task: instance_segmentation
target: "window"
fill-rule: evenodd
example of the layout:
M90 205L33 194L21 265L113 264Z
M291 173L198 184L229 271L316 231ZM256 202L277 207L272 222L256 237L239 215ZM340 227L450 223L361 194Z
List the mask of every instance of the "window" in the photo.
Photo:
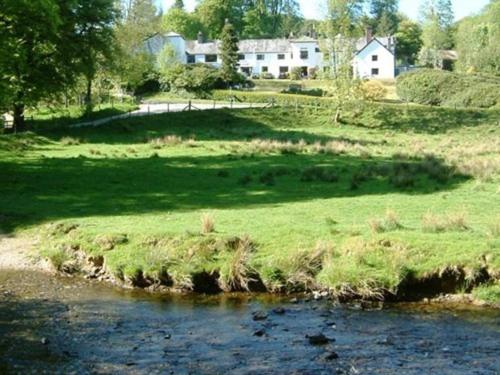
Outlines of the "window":
M278 54L278 60L284 60L285 58L285 54Z
M308 59L308 50L306 49L301 49L300 52L300 58L303 59Z
M245 60L245 55L243 54L238 54L238 60L241 60L239 61L244 60Z
M195 63L195 56L193 55L189 55L188 53L187 58L187 63L190 64Z
M216 62L217 62L217 55L205 55L205 62L209 63Z
M315 50L316 53L320 53L321 51L319 47L316 47Z
M265 58L264 54L257 54L257 60L264 60Z
M374 76L378 75L379 74L379 70L378 68L375 68L371 69L371 75Z
M268 71L268 67L266 66L262 66L262 70L261 68L262 73L267 73Z
M372 55L372 61L378 61L378 55Z
M289 67L287 66L280 66L279 70L280 74L287 73L288 73L289 69Z

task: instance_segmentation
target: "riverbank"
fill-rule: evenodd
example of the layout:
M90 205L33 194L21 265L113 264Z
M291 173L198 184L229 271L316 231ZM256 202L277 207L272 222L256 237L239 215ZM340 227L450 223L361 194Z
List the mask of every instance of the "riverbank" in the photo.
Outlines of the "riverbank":
M40 238L39 252L58 269L71 273L87 266L95 271L88 277L105 277L141 287L161 287L202 292L260 290L281 293L320 291L342 298L401 300L432 298L439 294L472 293L474 298L496 303L500 300L498 281L500 273L498 184L500 175L499 112L360 103L344 112L342 125L333 126L329 108L283 108L223 110L168 114L122 120L97 128L67 129L0 137L0 171L7 181L0 186L0 225L5 232Z

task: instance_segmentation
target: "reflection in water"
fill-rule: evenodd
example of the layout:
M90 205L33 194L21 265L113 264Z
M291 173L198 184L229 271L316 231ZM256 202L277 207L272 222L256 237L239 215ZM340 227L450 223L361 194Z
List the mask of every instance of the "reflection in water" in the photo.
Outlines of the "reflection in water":
M293 303L270 295L254 296L231 295L213 296L153 296L141 291L127 291L76 279L59 279L40 274L2 271L0 275L0 373L24 373L31 371L94 373L308 373L411 373L496 374L500 367L500 323L498 311L445 309L421 305L400 305L376 311L367 311L334 306L327 302ZM325 346L311 346L305 335L321 333L333 340ZM251 314L258 309L268 313L267 319L254 321ZM284 315L273 311L278 305L286 308ZM334 351L339 355L338 360L329 354Z

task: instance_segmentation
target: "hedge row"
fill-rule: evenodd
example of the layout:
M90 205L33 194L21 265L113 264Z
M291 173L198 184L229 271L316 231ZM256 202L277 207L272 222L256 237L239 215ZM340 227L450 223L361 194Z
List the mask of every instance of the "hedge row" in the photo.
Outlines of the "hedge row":
M403 100L420 104L460 107L483 108L488 108L500 105L500 78L490 76L459 74L446 71L430 69L422 69L400 75L397 79L396 86L398 96Z
M212 90L211 95L212 99L224 101L229 100L232 98L238 102L269 103L273 102L278 105L289 106L299 105L304 106L329 107L333 105L332 99L327 97L317 97L295 94L273 93L245 91L214 90Z

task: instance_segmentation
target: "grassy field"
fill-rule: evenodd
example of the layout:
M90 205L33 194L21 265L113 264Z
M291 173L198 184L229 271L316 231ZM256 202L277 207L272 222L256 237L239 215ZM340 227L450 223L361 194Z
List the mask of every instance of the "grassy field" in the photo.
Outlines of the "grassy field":
M37 108L31 109L26 112L26 117L29 127L35 129L43 129L59 127L64 127L68 125L87 121L91 121L124 113L139 108L136 104L129 102L119 102L117 103L107 103L95 106L92 113L86 113L84 106L71 105L67 107L61 106L50 107L44 106Z
M500 257L500 112L359 103L344 114L344 124L334 127L328 109L277 108L176 113L117 121L104 127L49 131L12 136L0 136L0 225L5 232L42 233L42 251L60 268L82 253L104 257L106 267L118 277L134 281L159 280L177 287L195 289L211 274L223 290L242 290L264 284L269 291L298 290L306 288L328 288L342 295L378 296L403 290L405 285L425 286L457 279L464 290L489 278L490 282L477 289L477 295L486 300L499 301ZM446 290L446 284L436 288Z

